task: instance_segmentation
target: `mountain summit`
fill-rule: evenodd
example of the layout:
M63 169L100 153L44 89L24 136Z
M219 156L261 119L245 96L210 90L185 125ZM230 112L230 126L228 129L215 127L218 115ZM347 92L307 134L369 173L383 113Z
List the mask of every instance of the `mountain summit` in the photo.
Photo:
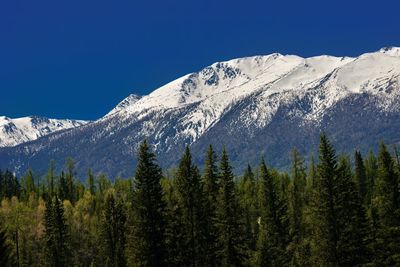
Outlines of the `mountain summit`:
M65 130L77 127L83 125L87 123L87 121L75 120L70 120L50 119L42 117L35 116L25 117L15 119L11 119L4 116L0 116L0 147L14 146L30 141L35 140L41 137L58 131Z
M320 132L325 131L342 151L349 152L356 148L363 149L374 145L375 140L383 139L389 143L399 143L400 109L400 48L392 47L354 57L319 56L306 58L293 55L275 54L242 58L215 63L199 71L181 77L144 96L131 95L104 117L96 121L77 128L49 135L32 142L0 151L0 168L17 168L20 172L31 166L43 172L49 160L54 159L60 164L70 155L77 161L78 172L83 173L91 166L97 172L126 176L131 175L135 166L135 153L138 145L145 137L155 146L161 165L165 167L176 165L185 144L190 145L195 153L195 159L200 161L206 146L212 143L219 150L224 144L229 149L234 165L240 168L248 163L257 163L261 154L278 167L286 167L289 150L295 146L307 156L314 150Z

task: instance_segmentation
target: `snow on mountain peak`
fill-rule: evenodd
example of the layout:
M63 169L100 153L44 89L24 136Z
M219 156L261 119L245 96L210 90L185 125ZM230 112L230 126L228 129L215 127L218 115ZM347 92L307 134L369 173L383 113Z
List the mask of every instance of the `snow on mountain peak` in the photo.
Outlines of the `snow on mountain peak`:
M69 129L77 127L88 123L87 121L75 120L68 120L50 119L42 117L36 116L32 116L13 119L4 116L0 116L0 147L15 146L22 143L30 141L35 140L40 137L44 136L57 131Z
M259 105L253 118L243 118L250 121L249 126L255 119L260 127L266 124L277 110L281 102L289 101L293 97L303 95L310 91L318 89L318 98L314 99L311 108L312 112L305 117L316 121L325 110L347 95L366 92L376 94L384 87L391 83L399 83L400 71L400 65L399 48L394 47L382 49L376 52L363 54L358 57L338 57L326 55L305 58L294 55L284 55L277 53L264 56L256 56L240 58L214 63L198 71L186 75L171 82L140 98L130 96L109 113L125 119L134 120L139 120L151 112L164 112L184 109L189 106L196 105L181 121L182 134L193 136L193 141L215 124L230 107L251 95L258 95ZM148 127L146 131L152 130Z
M400 47L384 47L379 50L380 53L382 53L392 56L400 57Z
M109 112L106 116L109 116L119 112L120 111L125 109L131 105L135 104L138 101L142 98L142 96L135 94L130 94L130 95L119 103L118 104L114 109Z

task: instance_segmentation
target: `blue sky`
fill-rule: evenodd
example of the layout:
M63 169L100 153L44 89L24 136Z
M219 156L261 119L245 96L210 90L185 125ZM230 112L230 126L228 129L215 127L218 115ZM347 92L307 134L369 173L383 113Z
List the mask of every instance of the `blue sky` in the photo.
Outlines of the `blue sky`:
M198 70L214 62L238 57L277 52L305 56L324 54L353 56L378 49L384 46L400 46L400 1L321 0L317 1L256 1L252 0L232 1L207 0L197 1L158 0L134 1L36 0L8 0L0 2L0 115L14 117L37 115L60 118L95 119L105 114L130 93L146 94L166 83L187 73Z

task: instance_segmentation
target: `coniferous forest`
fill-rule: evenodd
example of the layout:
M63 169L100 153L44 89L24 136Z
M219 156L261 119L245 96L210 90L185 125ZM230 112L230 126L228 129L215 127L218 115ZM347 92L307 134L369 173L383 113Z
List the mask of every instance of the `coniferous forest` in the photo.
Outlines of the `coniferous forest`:
M378 154L370 153L363 155L358 151L351 155L338 155L325 135L321 135L318 154L306 164L299 152L292 150L290 171L285 172L274 169L261 158L258 166L248 166L240 176L235 175L229 159L229 148L217 154L210 145L204 156L204 168L200 169L193 162L190 148L186 148L177 167L167 171L162 170L150 145L145 141L140 145L136 170L132 179L116 179L112 182L104 175L94 175L89 169L85 183L76 176L73 159L68 159L63 172L57 173L54 163L50 162L47 176L38 178L31 169L22 177L16 177L9 171L0 171L0 266L141 266L237 267L242 266L400 266L400 161L396 148L380 144Z

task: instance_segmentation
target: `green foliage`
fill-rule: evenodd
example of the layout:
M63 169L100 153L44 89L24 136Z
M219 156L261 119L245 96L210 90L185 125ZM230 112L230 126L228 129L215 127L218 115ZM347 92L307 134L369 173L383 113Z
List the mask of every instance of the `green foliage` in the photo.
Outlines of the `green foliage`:
M9 267L10 267L14 266L15 262L13 257L11 248L7 240L5 231L0 227L0 266Z
M204 203L204 197L199 170L193 163L191 154L188 146L187 146L178 167L175 183L178 202L181 212L181 219L183 226L181 230L185 240L184 254L186 258L185 261L189 266L202 266L205 260L204 257L205 228L204 215L204 211L203 207Z
M224 267L229 267L233 266L237 267L242 266L246 266L247 258L247 250L246 243L244 239L244 227L240 215L241 213L235 190L234 177L225 148L222 153L220 167L220 185L217 208L216 212L217 216L216 224L218 231L218 246L217 255L220 262L219 266Z
M120 200L116 197L114 192L110 191L107 195L105 201L103 214L101 219L100 232L100 237L102 245L103 259L107 266L112 267L122 267L126 266L125 250L126 244L126 216L125 211L123 205Z
M142 142L138 152L138 162L134 179L124 179L117 177L111 181L106 175L88 171L86 183L81 183L75 172L75 163L69 158L63 171L57 174L54 162L50 163L47 175L39 178L31 169L19 180L10 171L0 172L0 225L0 266L194 266L199 267L236 266L400 266L400 162L396 148L392 156L385 145L381 143L378 158L371 151L364 158L358 150L354 156L354 169L347 156L338 156L326 136L321 135L318 160L310 159L308 171L301 155L295 149L292 154L292 166L289 174L266 167L264 160L258 168L248 167L241 176L235 177L226 150L223 150L219 163L211 145L207 150L204 169L202 173L194 163L188 146L177 168L168 170L163 174L147 141Z
M68 228L65 217L63 205L57 196L50 201L46 201L46 207L44 219L46 246L47 265L57 267L69 266L70 260L70 249Z
M161 185L162 173L160 168L157 164L155 158L155 154L151 151L147 141L144 141L139 148L138 163L135 176L135 184L133 197L132 230L130 242L131 266L165 266L167 262L167 254L165 246L166 240L165 232L166 224L165 214L166 212L166 205L163 198L163 191Z
M279 191L279 178L268 170L263 159L262 159L260 167L261 190L260 199L261 206L260 213L260 226L259 237L257 245L256 266L286 266L288 263L288 257L285 255L288 242L287 213L287 205Z

